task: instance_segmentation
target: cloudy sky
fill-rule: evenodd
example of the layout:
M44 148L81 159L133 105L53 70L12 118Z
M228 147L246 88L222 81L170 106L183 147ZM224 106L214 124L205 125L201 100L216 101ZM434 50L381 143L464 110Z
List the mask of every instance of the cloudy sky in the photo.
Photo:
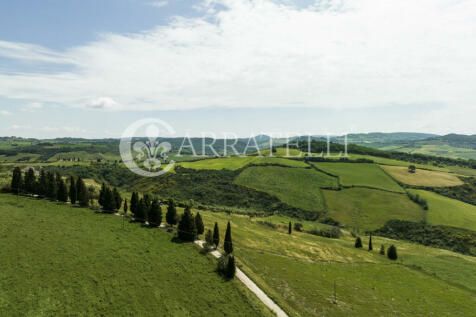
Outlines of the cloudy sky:
M183 0L156 1L138 0L2 0L0 4L0 134L35 137L77 136L88 137L117 137L133 121L144 118L160 118L170 123L179 134L198 134L202 131L231 131L243 136L251 133L284 132L313 133L317 134L382 131L404 131L476 134L476 1L472 0L372 0L207 0L203 1Z

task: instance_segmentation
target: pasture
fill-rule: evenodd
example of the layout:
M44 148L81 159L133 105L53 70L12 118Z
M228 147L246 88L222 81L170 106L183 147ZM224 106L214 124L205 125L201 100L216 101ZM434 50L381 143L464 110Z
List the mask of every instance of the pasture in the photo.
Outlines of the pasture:
M382 165L381 167L386 171L393 177L402 183L409 185L418 186L438 187L457 186L464 184L456 175L448 173L436 171L432 171L420 169L416 169L414 173L410 173L408 170L408 167L398 166L390 166Z
M396 192L404 192L404 190L390 177L375 164L363 163L331 163L320 162L316 163L313 163L317 168L333 175L338 176L341 184L345 186L359 186L376 188Z
M262 191L277 197L283 202L295 207L311 211L319 211L324 209L325 205L320 188L325 187L337 187L337 179L312 169L294 168L290 168L275 166L264 166L262 167L248 167L237 176L235 180L236 184Z
M258 156L252 156L240 157L234 156L236 157L231 157L208 159L190 162L183 162L177 163L184 168L197 169L219 170L223 169L236 170L241 168L249 164L275 164L288 166L293 167L309 167L305 162L276 157Z

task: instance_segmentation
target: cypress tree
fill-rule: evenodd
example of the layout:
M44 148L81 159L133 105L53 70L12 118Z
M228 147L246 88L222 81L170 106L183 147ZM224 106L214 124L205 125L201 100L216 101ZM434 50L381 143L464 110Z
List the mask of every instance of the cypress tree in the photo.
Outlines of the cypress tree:
M382 244L380 249L380 253L381 255L385 255L385 248L383 244Z
M169 198L168 205L166 216L166 221L169 225L173 226L173 225L177 224L177 213L174 200Z
M178 224L177 230L179 238L182 240L187 241L192 241L196 238L197 234L194 217L192 213L191 214L190 206L186 206L186 207L182 216Z
M13 174L11 184L11 190L16 193L19 194L22 186L22 173L20 168L19 167L15 167L13 171Z
M40 196L46 196L47 192L48 184L46 171L43 169L41 169L38 183L38 192Z
M213 234L213 243L215 246L215 248L217 248L219 244L220 237L219 236L219 230L217 222L215 222L215 224Z
M67 189L63 179L59 173L56 174L57 190L57 200L62 202L66 202L68 197Z
M198 236L199 235L204 233L204 227L203 222L201 216L199 212L197 212L197 215L195 217L195 224Z
M55 177L52 173L48 171L47 174L47 195L46 195L49 199L54 200L56 199L57 189L57 184L55 178Z
M205 235L205 240L209 247L210 245L210 248L213 244L213 235L211 230L209 229L208 229Z
M122 198L117 190L118 189L114 187L112 195L113 196L114 204L115 209L119 210L122 204Z
M138 204L139 200L138 198L138 194L137 192L133 192L131 197L130 206L130 210L132 214L135 214Z
M229 220L228 222L226 232L225 234L224 247L225 252L227 255L232 253L233 251L233 246L231 234L231 226Z
M124 202L123 211L125 216L126 214L127 216L128 208L127 199L125 199Z
M75 180L73 176L71 176L70 179L70 184L69 195L71 203L71 204L75 204L77 201L77 192Z
M391 245L388 249L387 251L387 255L389 259L393 260L397 260L398 256L397 254L397 250L395 246L393 245Z
M35 190L36 177L33 168L29 168L25 174L24 183L24 187L27 193L34 194Z
M147 214L149 225L149 226L154 227L160 226L162 219L162 212L161 208L157 199L154 199L151 204L149 211Z
M357 237L355 241L355 248L362 248L362 242L360 237Z
M103 182L101 186L101 188L99 194L98 202L100 206L104 208L105 204L106 205L105 199L104 195L105 197L106 186L104 182Z
M89 205L89 197L87 189L84 182L81 177L78 177L77 184L76 182L77 191L77 195L78 201L81 207L88 207Z
M288 234L291 234L292 232L292 225L290 221L289 223L288 230Z
M103 205L103 209L108 212L112 212L115 208L115 202L112 191L111 190L108 186L105 186L102 197Z
M145 222L146 216L146 208L145 203L143 198L141 199L140 199L136 207L136 211L134 215L135 221L142 222L142 223Z
M225 275L226 275L226 277L230 279L234 277L235 276L236 268L235 260L233 255L229 255L228 258Z
M372 236L370 233L369 242L368 250L371 251L373 250L372 240Z

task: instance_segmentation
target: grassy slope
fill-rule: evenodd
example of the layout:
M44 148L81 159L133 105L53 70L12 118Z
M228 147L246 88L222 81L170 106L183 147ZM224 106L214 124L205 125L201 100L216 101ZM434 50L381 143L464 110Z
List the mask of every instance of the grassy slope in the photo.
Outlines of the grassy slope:
M393 177L399 181L408 185L421 186L441 187L452 186L458 186L464 184L456 175L443 172L433 171L418 169L415 170L415 173L409 173L407 167L392 166L388 166L382 165L381 167L386 171Z
M331 239L295 232L290 236L286 228L276 229L261 225L245 216L201 211L206 228L213 228L213 223L217 220L223 237L226 221L231 220L235 253L243 269L248 272L257 283L292 316L315 316L330 315L334 316L407 315L470 315L476 306L475 298L476 290L475 258L455 253L414 244L377 237L373 237L375 251L371 252L353 248L354 238L347 234L341 239ZM381 244L396 244L400 256L396 263L377 253ZM334 280L337 287L337 305L332 303ZM369 241L363 237L365 247Z
M366 230L373 230L382 227L388 220L397 219L413 221L421 221L423 218L423 211L420 206L409 200L407 196L403 194L393 193L364 188L350 188L339 191L327 190L323 191L328 208L328 216L340 222L349 226Z
M399 192L403 192L403 189L392 179L375 164L359 163L320 163L313 163L316 167L334 175L339 176L341 184L345 186L365 186Z
M261 315L262 306L255 303L255 298L244 290L238 281L225 282L215 272L215 261L199 254L195 247L189 244L178 244L171 242L171 236L162 230L140 228L138 224L126 223L123 230L121 218L110 215L96 214L89 210L32 199L0 194L0 247L2 254L0 265L0 315L19 315L88 315L93 316L106 315L110 316L133 315L139 316L178 315L182 316L205 315Z
M235 170L243 167L251 163L256 164L278 164L293 167L306 167L307 165L305 162L281 158L275 157L275 158L263 156L264 157L252 156L245 157L232 157L213 159L202 160L193 162L183 162L177 163L185 168L200 169L212 169L217 170L224 169Z
M419 195L428 201L429 209L427 212L427 223L435 225L444 225L463 228L476 231L476 206L471 205L460 201L442 196L435 193L423 190L410 190L411 192Z
M312 169L290 168L274 166L265 166L261 167L250 167L241 172L235 180L237 184L250 187L258 190L266 192L277 197L282 201L292 206L312 211L318 211L324 209L325 206L320 187L336 187L338 183L336 179L323 173L318 172Z

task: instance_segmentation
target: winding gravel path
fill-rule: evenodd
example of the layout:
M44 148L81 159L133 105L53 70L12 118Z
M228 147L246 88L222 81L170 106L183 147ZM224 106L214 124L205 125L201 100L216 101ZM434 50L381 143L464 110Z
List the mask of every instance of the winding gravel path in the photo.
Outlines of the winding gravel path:
M238 268L236 268L235 276L252 292L272 311L279 317L287 317L288 315L271 299L247 276ZM221 257L221 253L216 250L209 252L217 258ZM196 244L203 248L204 241L200 240L195 240Z

